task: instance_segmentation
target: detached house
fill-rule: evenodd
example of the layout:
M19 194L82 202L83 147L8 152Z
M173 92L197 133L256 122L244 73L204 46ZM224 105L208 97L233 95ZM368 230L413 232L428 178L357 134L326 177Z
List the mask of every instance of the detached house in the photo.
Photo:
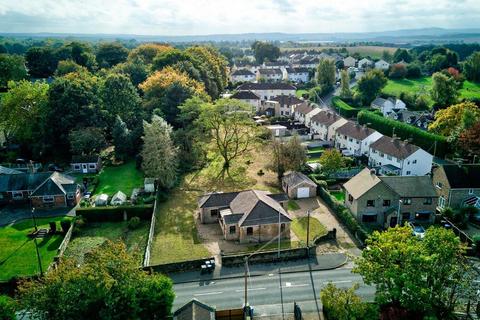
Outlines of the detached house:
M300 99L293 95L279 95L265 102L262 107L262 111L264 111L267 115L272 116L280 117L281 116L285 116L289 117L293 115L293 110L298 106L304 102L304 101Z
M439 195L438 208L440 210L449 207L456 209L467 206L474 206L480 209L480 164L466 164L464 165L450 164L434 168L432 176L433 181L438 197Z
M235 92L232 96L229 97L232 99L237 99L249 104L250 104L255 112L260 112L261 106L261 101L260 97L251 91L237 91L239 92Z
M243 82L248 82L255 81L256 77L256 75L254 73L247 69L237 69L231 73L230 78L232 82L232 83Z
M380 226L384 228L393 227L398 224L403 225L406 221L425 224L430 224L434 222L434 214L437 201L437 196L430 177L426 176L404 177L406 176L376 176L375 171L366 168L343 185L345 192L345 205L356 219L362 223Z
M279 82L275 83L245 83L237 87L237 91L250 91L257 95L263 101L269 100L279 95L295 95L296 87L286 83Z
M333 142L337 128L347 123L347 120L330 111L323 110L311 118L311 128L316 134L320 135L320 138L325 141L331 141Z
M283 207L282 203L286 202L289 198L284 194L269 194L268 192L256 190L247 190L247 191L223 193L213 193L204 195L199 199L198 204L201 223L219 223L225 239L239 241L240 243L257 242L263 242L271 240L278 236L279 232L281 233L281 238L290 238L290 227L291 219Z
M392 138L387 136L383 136L370 145L369 160L369 166L379 168L379 174L392 174L404 176L421 176L430 174L432 166L433 156L419 147L396 138Z
M102 163L101 158L97 155L81 155L79 156L74 156L72 157L71 166L71 170L76 173L99 173L102 167Z
M75 181L75 179L63 174L56 172L44 172L40 173L28 173L5 175L0 175L0 204L27 204L30 200L33 207L64 207L76 205L80 199L80 187Z
M378 109L382 112L383 116L387 117L393 113L396 113L403 110L406 110L406 105L402 100L389 98L390 99L377 98L371 103L371 107L374 108Z
M349 56L344 59L343 58L344 66L347 67L355 67L357 60L354 58L350 56Z
M366 69L372 66L373 64L371 60L364 58L359 61L358 62L358 68L361 69L365 70Z
M384 70L388 70L390 66L391 65L387 62L381 59L382 60L380 60L376 62L375 61L374 68L377 69Z
M371 144L381 138L383 135L380 133L363 125L363 126L359 124L352 121L348 121L336 130L335 139L335 147L338 149L348 150L352 154L356 156L366 155L368 156L369 149Z
M262 78L269 82L279 82L283 80L283 73L281 69L273 69L275 68L269 69L262 69L262 68L257 70L257 79L259 82Z

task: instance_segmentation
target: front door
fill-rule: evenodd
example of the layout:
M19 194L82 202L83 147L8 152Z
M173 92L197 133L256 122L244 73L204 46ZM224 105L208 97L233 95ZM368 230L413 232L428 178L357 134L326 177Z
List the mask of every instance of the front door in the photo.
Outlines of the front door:
M397 225L398 221L398 220L397 216L392 216L390 219L390 227L395 227Z
M82 164L82 172L84 173L88 173L88 168L87 164Z

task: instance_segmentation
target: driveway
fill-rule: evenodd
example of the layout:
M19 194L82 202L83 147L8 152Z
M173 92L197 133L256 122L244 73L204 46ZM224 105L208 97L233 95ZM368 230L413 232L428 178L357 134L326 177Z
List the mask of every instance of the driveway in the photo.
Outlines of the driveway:
M31 212L31 208L27 206L21 207L14 206L7 205L9 206L0 207L0 226L3 226L18 222L22 220L31 219L32 215ZM74 216L75 212L74 208L56 208L52 209L35 209L35 217L38 218L52 217L65 216Z
M330 208L326 205L324 201L318 197L312 198L295 200L301 209L288 212L295 217L307 216L307 210L310 210L311 216L317 218L329 231L336 227L337 233L336 245L339 251L347 253L347 252L355 256L361 255L361 250L357 246L353 236L346 228L336 217Z

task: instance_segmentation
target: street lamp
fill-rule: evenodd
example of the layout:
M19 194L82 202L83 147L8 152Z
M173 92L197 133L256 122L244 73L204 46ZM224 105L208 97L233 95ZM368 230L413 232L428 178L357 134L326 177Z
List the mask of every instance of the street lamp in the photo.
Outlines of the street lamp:
M43 270L42 266L41 259L39 252L37 240L36 238L37 238L38 229L37 224L34 213L35 209L36 208L32 208L31 213L35 229L34 238L34 242L36 250L37 259L40 272L40 274L43 278Z

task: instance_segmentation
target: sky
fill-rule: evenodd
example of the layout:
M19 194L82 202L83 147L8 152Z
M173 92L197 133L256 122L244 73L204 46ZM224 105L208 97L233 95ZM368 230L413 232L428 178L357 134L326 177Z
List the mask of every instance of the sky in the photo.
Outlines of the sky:
M480 26L480 0L340 0L209 0L26 0L0 0L0 32L20 32L89 33L155 35L194 35L273 32L302 33L364 32L435 27L448 28L471 28Z

